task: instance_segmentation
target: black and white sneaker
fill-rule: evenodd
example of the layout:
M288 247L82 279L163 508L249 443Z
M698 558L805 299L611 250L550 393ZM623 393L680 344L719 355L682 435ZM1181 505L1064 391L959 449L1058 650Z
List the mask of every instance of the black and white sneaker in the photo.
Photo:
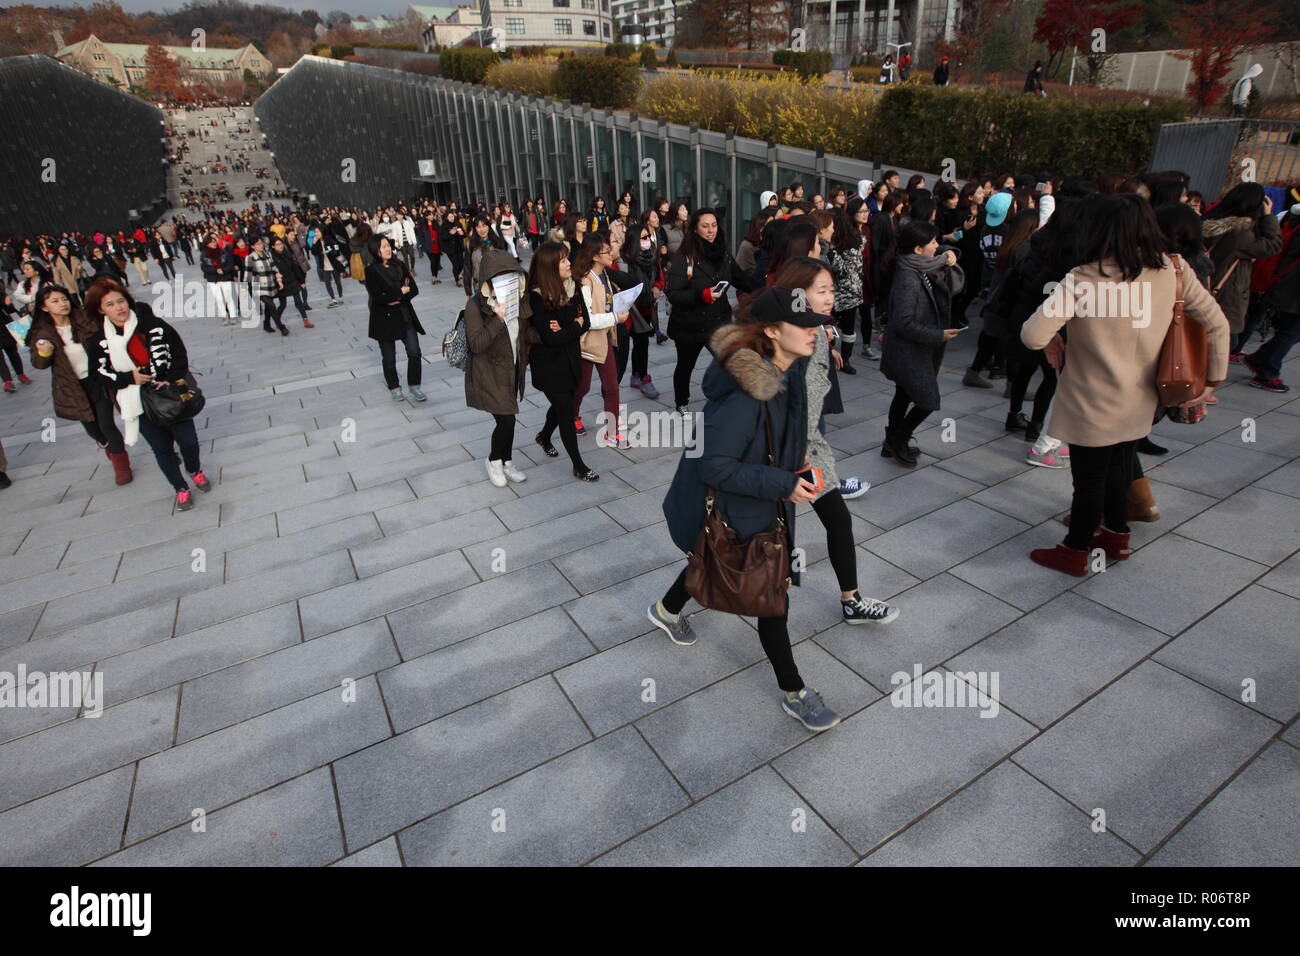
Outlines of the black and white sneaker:
M841 494L844 499L854 499L861 496L867 492L871 484L856 477L840 479L839 488Z
M841 600L842 611L845 622L851 624L862 624L867 623L886 624L896 619L899 614L899 609L872 598L865 598L858 592L854 597L848 600Z

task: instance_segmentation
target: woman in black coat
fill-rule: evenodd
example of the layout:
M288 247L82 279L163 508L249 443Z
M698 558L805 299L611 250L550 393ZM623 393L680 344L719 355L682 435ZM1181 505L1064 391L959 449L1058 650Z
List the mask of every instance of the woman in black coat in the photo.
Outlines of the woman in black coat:
M719 283L726 282L742 291L750 291L753 287L752 280L735 262L728 248L715 209L701 208L691 213L682 243L669 268L666 281L666 294L671 306L667 335L674 340L677 351L677 362L673 374L674 406L683 414L690 399L690 380L700 353L714 332L731 320L732 310L725 289L719 289Z
M550 403L544 425L534 439L548 457L559 457L550 441L558 426L563 445L571 460L575 476L592 483L600 477L586 465L579 451L575 427L576 411L573 400L580 381L582 361L580 339L587 325L584 301L572 278L572 268L566 247L559 242L545 242L536 250L531 260L528 281L531 310L530 321L540 340L528 353L533 387L544 393Z
M918 425L941 405L937 377L947 342L961 331L949 327L952 297L961 290L963 279L954 251L946 250L938 256L938 229L930 222L911 222L898 231L897 266L893 280L883 344L881 370L895 385L895 396L890 406L882 457L891 458L904 467L915 467L917 459L909 447L909 440Z
M816 498L817 487L797 474L807 463L808 421L805 373L824 319L798 302L793 290L771 288L742 304L737 322L721 327L710 342L715 358L705 374L703 388L707 399L698 444L684 452L662 508L675 546L691 553L707 520L708 498L742 545L757 533L783 529L786 546L773 559L790 562L795 552L795 505ZM783 710L812 730L825 730L841 719L801 679L790 648L787 599L785 614L757 618L759 636L783 693ZM690 645L697 639L683 611L689 597L684 569L662 599L647 609L648 618L677 644ZM798 567L787 563L789 584L798 584ZM771 445L766 430L771 423Z
M364 284L369 294L369 318L368 335L379 343L385 382L394 401L403 400L396 364L396 342L404 342L408 360L407 375L409 397L422 403L427 397L420 388L422 377L421 353L418 334L426 334L410 302L419 293L414 278L404 262L395 256L393 247L387 236L372 236L367 247L374 262L366 266Z
M289 298L293 300L306 329L314 327L307 316L304 298L301 294L306 276L304 269L292 252L284 239L277 236L271 242L271 256L282 281L277 293L282 314Z

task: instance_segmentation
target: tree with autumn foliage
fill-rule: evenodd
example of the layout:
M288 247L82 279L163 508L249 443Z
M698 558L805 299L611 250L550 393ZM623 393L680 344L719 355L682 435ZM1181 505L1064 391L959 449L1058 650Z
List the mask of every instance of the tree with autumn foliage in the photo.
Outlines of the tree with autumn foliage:
M1049 55L1045 72L1050 76L1056 76L1069 52L1076 50L1083 54L1088 85L1099 85L1107 64L1116 53L1111 44L1116 34L1138 22L1143 14L1141 4L1130 0L1047 0L1034 26L1034 40L1046 45ZM1099 37L1094 33L1097 29L1104 31Z
M1011 0L966 0L960 5L954 40L948 41L939 38L933 45L934 57L948 56L953 70L974 64L988 41L991 30L998 18L1005 14L1011 6Z
M1222 98L1229 86L1225 81L1235 62L1244 53L1269 39L1273 27L1258 15L1257 4L1251 0L1205 0L1199 3L1185 7L1174 23L1175 36L1182 51L1172 55L1190 62L1192 78L1186 90L1200 111L1204 111Z
M783 0L709 0L692 4L683 12L683 36L678 43L684 47L689 43L702 47L730 48L739 47L748 50L763 50L789 45L789 13Z
M145 86L163 100L170 101L175 100L183 88L180 65L161 45L154 43L147 48L145 55Z

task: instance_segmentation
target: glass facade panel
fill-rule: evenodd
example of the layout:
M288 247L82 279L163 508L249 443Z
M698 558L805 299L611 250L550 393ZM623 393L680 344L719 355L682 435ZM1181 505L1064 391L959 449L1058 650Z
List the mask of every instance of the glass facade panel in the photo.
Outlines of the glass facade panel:
M770 188L770 167L766 164L738 157L736 163L736 201L738 205L738 223L746 224L760 211L760 197L762 192Z
M653 161L647 170L643 164L644 175L638 174L641 188L639 192L634 189L634 194L638 199L640 209L644 209L653 198L663 194L666 181L665 170L664 143L643 133L641 142L643 162L647 159Z
M664 197L673 200L684 199L693 204L696 192L695 181L695 155L688 145L671 142L672 176L671 188Z
M607 199L615 195L615 177L613 146L613 136L610 130L602 126L597 126L595 130L597 160L602 193Z
M619 159L619 173L615 187L615 194L621 194L625 189L632 188L635 193L637 174L635 144L630 132L618 129L617 134L620 154Z
M702 149L702 160L703 188L699 204L717 209L721 221L725 224L726 216L731 204L729 184L729 161L725 154Z

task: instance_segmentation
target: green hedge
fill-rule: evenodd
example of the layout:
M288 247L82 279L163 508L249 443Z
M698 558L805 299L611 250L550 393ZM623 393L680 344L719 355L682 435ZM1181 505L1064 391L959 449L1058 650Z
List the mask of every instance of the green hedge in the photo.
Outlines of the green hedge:
M336 44L330 47L330 54L332 58L338 59L342 59L346 57L355 55L354 46L351 44Z
M470 83L482 83L487 71L501 59L496 52L485 48L448 48L439 54L440 73L443 77Z
M626 108L635 104L641 87L640 69L637 62L602 56L579 56L562 60L557 66L555 84L557 96L576 102L583 102L599 108Z
M792 67L798 72L801 77L823 77L830 72L832 65L832 56L830 52L817 50L809 51L794 51L786 49L773 51L772 62L777 65Z
M669 50L665 63L665 66L672 69L677 69L680 65L675 49Z
M1187 106L1174 102L1099 104L1066 98L1038 98L1011 91L993 89L973 91L916 84L889 85L881 95L872 152L885 158L888 164L923 170L939 170L947 158L954 160L959 177L994 170L1049 170L1095 177L1116 169L1144 171L1160 124L1186 120Z
M655 48L649 44L643 44L640 49L640 53L639 58L642 69L657 69L658 63Z
M502 56L507 59L518 60L542 58L548 56L548 48L542 45L524 45L522 46L507 48L502 52Z
M604 56L630 60L637 56L637 49L633 44L622 42L616 42L605 45Z

